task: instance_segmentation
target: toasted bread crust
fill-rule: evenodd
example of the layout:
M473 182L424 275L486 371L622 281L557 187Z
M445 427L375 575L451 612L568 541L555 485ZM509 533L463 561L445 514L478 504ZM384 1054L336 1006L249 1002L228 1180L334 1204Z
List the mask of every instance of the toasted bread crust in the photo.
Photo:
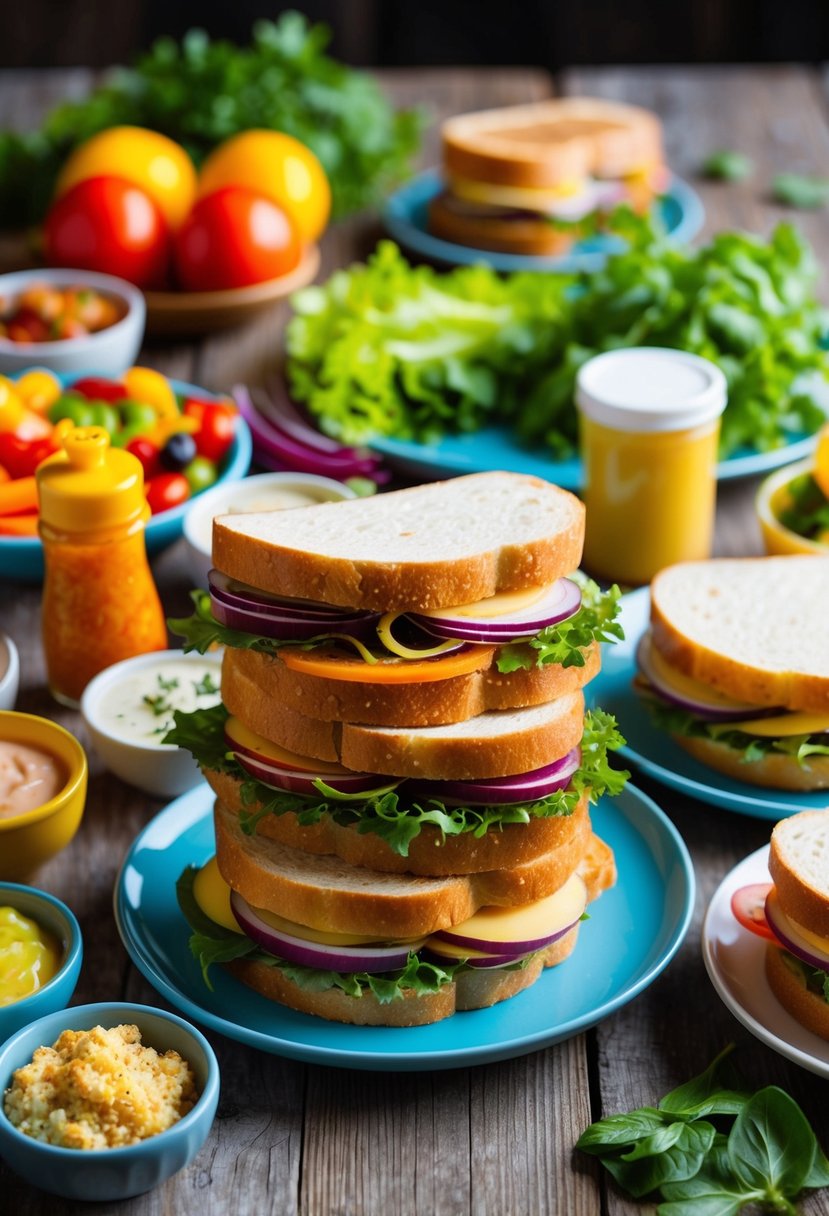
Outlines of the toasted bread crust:
M595 642L585 650L585 664L581 667L552 664L501 674L491 657L487 669L432 682L390 685L372 683L369 669L364 683L314 676L289 668L278 658L253 651L227 648L223 657L222 690L224 704L253 730L267 738L274 738L273 730L286 734L285 716L293 712L322 723L349 722L364 725L421 727L464 721L485 712L546 703L583 687L600 672L600 647ZM318 751L317 759L336 758L335 732L331 730L327 756ZM302 728L297 721L291 734ZM321 730L319 747L325 747Z
M556 227L545 218L528 214L519 218L507 218L497 215L475 214L467 208L459 209L450 193L444 192L430 200L428 211L428 224L430 232L443 240L485 250L534 256L554 256L565 253L578 238L578 230L573 228L565 230Z
M258 822L257 833L308 853L337 856L350 864L387 873L409 873L429 877L436 877L502 870L509 871L556 851L585 845L589 824L587 794L583 796L572 815L533 819L527 824L509 824L489 831L480 839L469 833L443 838L437 829L427 826L410 842L408 858L395 853L381 837L371 833L360 833L355 826L346 827L336 824L327 814L315 825L300 826L294 812L266 816ZM207 770L205 776L219 799L230 809L238 813L242 810L239 780L226 774ZM255 811L256 803L243 809Z
M829 1003L816 994L810 992L799 978L783 961L783 951L773 944L769 944L766 951L765 962L765 970L770 987L779 1001L795 1019L815 1034L829 1041Z
M796 850L792 848L792 833L800 829L807 831L813 827L820 827L829 821L829 810L818 810L801 812L777 824L772 833L769 860L769 870L776 887L781 909L791 919L819 935L829 938L829 874L822 890L817 886L798 868Z
M801 766L793 756L771 753L755 761L744 761L742 752L716 741L673 734L674 741L697 760L735 779L749 784L779 789L808 791L829 788L829 756L812 756Z
M575 496L529 474L484 473L382 495L376 500L351 500L302 508L291 513L290 529L283 522L260 527L260 515L217 517L213 527L213 559L216 567L230 577L276 595L303 598L348 607L382 611L445 608L471 603L502 592L551 583L579 567L584 535L584 506ZM515 543L475 541L462 554L423 560L424 539L434 536L434 526L421 523L421 512L437 518L444 497L448 516L463 509L465 520L487 501L497 521L509 500L516 517ZM344 537L369 520L372 536L383 536L387 543L374 545L376 556L353 557L332 552L331 535L341 528ZM314 536L324 534L325 540L314 549ZM449 518L444 536L453 536ZM457 552L457 541L444 547Z
M449 173L474 180L496 184L544 188L591 175L622 176L652 162L662 160L661 124L655 115L642 108L597 98L564 98L456 116L445 121L441 129L444 167Z

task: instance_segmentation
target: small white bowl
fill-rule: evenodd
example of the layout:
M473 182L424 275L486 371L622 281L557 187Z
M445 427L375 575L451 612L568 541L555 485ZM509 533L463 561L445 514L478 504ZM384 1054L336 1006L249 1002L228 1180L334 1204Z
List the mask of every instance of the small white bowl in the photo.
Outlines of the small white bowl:
M146 315L145 301L142 292L130 283L114 276L78 269L43 268L0 275L0 298L7 302L12 301L26 289L38 283L56 287L86 286L118 300L126 310L124 316L116 323L95 333L80 337L47 342L19 343L0 337L0 373L15 374L33 367L42 367L59 374L90 372L105 376L118 376L134 364L143 339Z
M289 504L293 506L339 501L356 497L355 492L345 484L323 476L291 472L255 474L232 484L218 485L195 498L184 519L184 534L192 578L201 587L207 587L207 575L212 566L212 521L215 516L236 512L288 509L288 504L281 508L279 504L279 496L291 494L302 495L308 502Z
M221 680L221 654L186 654L181 650L164 650L137 656L112 665L94 678L84 691L81 701L81 712L100 760L122 780L148 793L160 796L175 797L198 785L202 779L200 771L190 753L174 746L140 737L137 731L130 735L130 718L140 713L142 691L138 682L148 679L147 695L159 695L158 673L181 679L181 664L208 669L216 686ZM154 670L157 678L150 678ZM143 725L150 726L153 719Z
M0 710L13 710L18 692L20 675L18 650L10 636L4 633L0 633Z

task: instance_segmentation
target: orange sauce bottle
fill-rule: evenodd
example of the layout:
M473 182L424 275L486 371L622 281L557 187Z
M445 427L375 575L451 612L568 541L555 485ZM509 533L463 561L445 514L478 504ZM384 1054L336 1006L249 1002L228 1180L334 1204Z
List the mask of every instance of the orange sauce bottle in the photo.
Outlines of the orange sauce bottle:
M64 705L77 706L84 688L97 673L119 660L167 647L167 633L163 611L148 563L145 541L145 525L150 513L143 490L143 470L136 456L111 446L108 432L99 426L69 429L63 437L63 450L45 460L36 471L40 514L39 527L45 557L42 628L48 683L53 696Z

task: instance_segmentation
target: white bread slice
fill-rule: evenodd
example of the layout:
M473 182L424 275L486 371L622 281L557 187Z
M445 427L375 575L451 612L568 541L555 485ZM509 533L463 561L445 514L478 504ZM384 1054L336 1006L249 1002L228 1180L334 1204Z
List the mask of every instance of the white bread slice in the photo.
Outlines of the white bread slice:
M788 790L811 791L829 788L829 756L813 755L806 758L802 764L793 756L782 753L770 752L758 759L746 761L744 752L716 740L673 734L674 741L697 760L736 780L763 787Z
M514 867L477 874L434 878L406 874L398 875L352 866L335 857L308 853L259 835L249 836L242 831L237 815L217 801L214 813L217 864L224 880L253 906L265 908L300 924L319 929L337 928L340 932L377 935L378 939L417 938L459 923L485 905L514 906L540 899L558 889L578 865L590 836L582 832L574 848L566 844L563 858L555 849L550 859L544 856Z
M781 706L794 710L829 711L829 629L826 622L829 599L829 557L789 556L687 562L666 568L655 577L651 587L652 640L666 659L682 672L733 697L762 707Z
M487 711L516 708L548 702L583 687L599 673L601 661L600 647L595 642L585 650L585 665L568 667L552 664L500 674L492 658L487 669L432 682L387 685L371 683L371 669L366 667L366 682L330 679L291 669L279 659L251 650L227 648L222 659L222 695L227 708L259 733L268 738L286 712L294 711L321 722L343 721L368 725L430 726L467 720Z
M512 710L492 711L467 721L436 726L404 728L353 725L349 723L323 723L288 711L270 716L268 734L259 728L266 723L251 721L246 708L237 714L246 726L278 745L312 759L338 761L353 771L434 780L472 780L522 774L558 760L579 744L583 734L584 696L578 690L549 703Z
M782 911L803 927L823 937L829 937L829 809L801 812L778 822L772 833L769 863L770 872L776 887Z
M778 1000L797 1021L822 1038L829 1040L829 1003L818 994L811 992L806 986L802 977L791 969L785 961L783 951L769 942L766 950L765 961L765 970L769 984Z
M441 129L444 168L449 174L477 181L524 187L552 187L591 176L620 177L663 159L661 125L656 115L642 108L604 99L569 97L454 116L444 122Z
M578 237L576 228L560 229L546 218L529 214L520 218L513 216L505 218L475 210L449 193L443 191L430 200L428 211L429 231L443 240L486 250L535 256L555 256L566 252Z
M493 471L366 498L320 504L285 512L234 514L215 518L213 530L213 562L226 575L276 595L305 598L337 605L382 611L445 608L471 603L500 592L548 584L578 568L584 535L584 506L574 495L536 477Z
M404 857L393 851L381 837L373 833L360 832L356 826L340 826L327 814L315 825L300 826L295 813L269 814L258 821L257 832L283 844L315 854L331 854L352 865L397 874L408 873L431 877L480 873L485 871L510 870L543 856L550 857L583 838L589 828L588 799L585 793L571 815L532 819L526 824L509 824L491 829L479 839L470 832L444 838L435 827L425 826L409 844L408 856ZM207 770L205 777L221 802L235 813L256 811L258 803L242 804L241 781L227 774Z

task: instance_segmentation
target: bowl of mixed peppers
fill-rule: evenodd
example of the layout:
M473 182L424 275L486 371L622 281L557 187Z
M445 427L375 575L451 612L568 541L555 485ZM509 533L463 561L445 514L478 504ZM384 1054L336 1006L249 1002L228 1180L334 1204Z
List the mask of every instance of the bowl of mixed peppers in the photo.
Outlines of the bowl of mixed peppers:
M34 368L15 379L0 376L0 570L6 576L32 581L43 577L42 547L38 534L38 507L35 471L40 462L59 448L61 431L69 423L79 426L101 425L109 432L112 444L130 451L142 464L151 516L146 527L148 552L156 553L178 539L191 497L216 484L241 478L248 471L251 455L251 437L233 402L182 382L171 380L151 368L131 367L118 378L89 375L59 377L44 369Z

